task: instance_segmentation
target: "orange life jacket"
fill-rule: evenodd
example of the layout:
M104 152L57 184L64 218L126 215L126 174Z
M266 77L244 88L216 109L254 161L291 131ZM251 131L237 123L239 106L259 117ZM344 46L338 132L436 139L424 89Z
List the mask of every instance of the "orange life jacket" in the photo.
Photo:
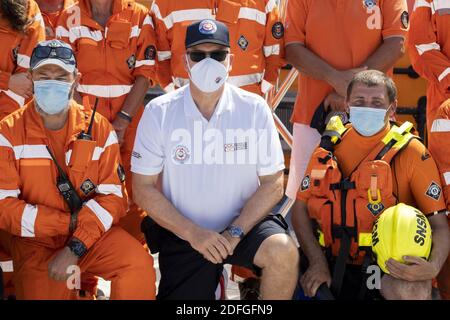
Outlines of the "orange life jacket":
M320 144L314 152L304 178L301 185L301 189L310 192L307 204L309 215L317 224L317 235L321 246L330 249L333 258L341 254L347 263L362 265L368 247L371 247L373 223L384 210L396 204L397 200L393 192L392 174L390 164L394 157L414 138L419 138L410 132L413 124L406 122L398 128L395 124L389 132L348 177L343 177L338 162L333 153L335 145L344 139L349 130L354 130L349 126L344 126L339 117L335 116L330 121L324 133Z

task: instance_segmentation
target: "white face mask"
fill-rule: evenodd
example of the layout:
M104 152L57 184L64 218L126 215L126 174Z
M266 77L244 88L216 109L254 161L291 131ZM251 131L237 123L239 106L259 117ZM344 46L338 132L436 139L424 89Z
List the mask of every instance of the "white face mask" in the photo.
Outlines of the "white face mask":
M350 106L350 121L352 124L352 126L360 135L368 137L374 135L382 130L386 124L385 120L388 109L383 109L368 107L362 107Z
M191 68L189 66L190 79L200 91L207 93L215 92L223 86L226 81L228 77L228 68L221 63L211 58L207 57L196 64Z

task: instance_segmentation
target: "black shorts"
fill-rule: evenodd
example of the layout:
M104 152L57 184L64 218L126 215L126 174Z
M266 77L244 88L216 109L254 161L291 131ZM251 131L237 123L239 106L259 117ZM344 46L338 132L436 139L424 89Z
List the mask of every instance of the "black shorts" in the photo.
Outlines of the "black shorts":
M334 295L336 300L382 300L383 298L379 290L375 289L370 290L362 286L366 286L366 275L363 273L362 266L347 264L343 279L341 291L338 296ZM309 265L308 259L300 249L300 274L302 275L307 269ZM335 261L332 259L328 259L328 264L331 276L333 276L333 272L335 264Z
M154 241L158 241L157 248L159 251L159 266L161 274L161 279L159 284L157 300L211 300L215 299L215 294L223 268L223 264L215 264L208 261L188 243L167 230L156 225L157 231L157 240L154 235L147 234L152 230L144 229L149 246L155 246L149 242ZM254 257L263 241L274 234L288 234L288 226L284 219L281 215L270 215L254 227L242 240L235 249L233 255L228 257L223 263L228 264L236 265L248 268L259 275L262 270L253 264ZM155 224L152 229L155 233Z

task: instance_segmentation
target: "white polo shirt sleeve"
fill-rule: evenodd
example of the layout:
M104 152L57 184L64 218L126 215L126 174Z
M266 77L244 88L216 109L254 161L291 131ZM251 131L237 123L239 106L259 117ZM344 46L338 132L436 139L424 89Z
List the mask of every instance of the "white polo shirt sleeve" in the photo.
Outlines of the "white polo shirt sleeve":
M285 168L284 161L284 157L278 132L275 125L271 110L265 101L261 98L258 103L256 118L256 126L258 129L258 143L257 170L258 176L263 176L275 174Z
M164 164L164 151L161 127L160 123L157 119L157 110L155 110L155 106L148 104L139 123L135 140L134 147L131 158L131 171L138 174L145 175L157 175L163 170Z

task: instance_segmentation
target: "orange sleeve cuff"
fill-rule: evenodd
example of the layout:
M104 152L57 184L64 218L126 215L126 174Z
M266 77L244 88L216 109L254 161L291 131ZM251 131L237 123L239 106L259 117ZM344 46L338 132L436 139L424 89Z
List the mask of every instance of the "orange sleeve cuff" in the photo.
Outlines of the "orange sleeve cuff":
M76 238L83 242L87 249L89 249L93 246L96 241L91 235L82 228L77 228L77 229L73 235Z

